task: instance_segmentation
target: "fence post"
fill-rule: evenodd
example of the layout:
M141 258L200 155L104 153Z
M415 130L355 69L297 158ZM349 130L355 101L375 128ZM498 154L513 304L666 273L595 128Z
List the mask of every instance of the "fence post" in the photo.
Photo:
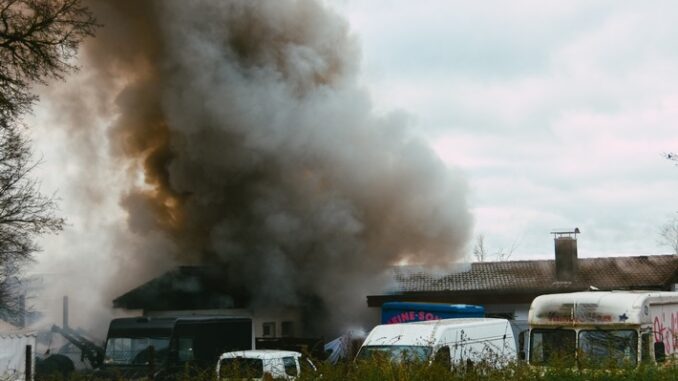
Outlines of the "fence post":
M25 380L31 380L33 379L32 374L32 346L30 345L26 345L25 352Z
M148 347L148 352L149 360L148 364L149 366L148 371L149 369L148 379L152 381L153 379L154 381L155 369L155 349L153 345L152 345Z

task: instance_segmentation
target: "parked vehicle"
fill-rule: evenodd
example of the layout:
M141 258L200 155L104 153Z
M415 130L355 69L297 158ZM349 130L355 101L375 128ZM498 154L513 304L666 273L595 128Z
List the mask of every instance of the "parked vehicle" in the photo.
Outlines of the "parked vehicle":
M382 305L381 312L381 324L407 323L406 322L459 318L484 317L485 312L483 306L459 304L425 303L411 302L387 302Z
M358 360L367 359L373 356L384 356L394 361L440 361L451 368L479 362L488 361L497 366L502 366L516 359L516 347L512 329L508 320L489 318L461 318L394 324L378 325L370 332L357 355Z
M674 357L678 356L678 292L636 291L593 291L544 295L538 297L532 302L528 316L529 332L529 345L528 362L534 365L548 365L554 361L564 365L587 367L597 367L625 365L635 366L643 362L662 362L669 356Z
M228 351L253 349L254 337L252 320L248 318L225 316L189 316L187 317L147 317L115 319L111 321L106 342L103 365L95 373L95 377L123 379L151 376L158 380L186 369L198 370L211 369L221 353Z
M273 350L248 350L246 351L235 351L224 353L220 356L216 366L216 370L217 380L245 379L250 380L279 379L294 380L302 373L317 371L314 365L308 358L303 358L301 353L293 351Z

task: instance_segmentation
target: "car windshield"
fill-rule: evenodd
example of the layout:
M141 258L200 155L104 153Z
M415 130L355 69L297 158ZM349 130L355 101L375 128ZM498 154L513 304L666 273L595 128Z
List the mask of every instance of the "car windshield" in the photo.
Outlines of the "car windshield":
M576 334L574 330L566 329L532 329L530 337L530 363L536 365L551 365L574 366L575 362Z
M628 365L635 366L637 362L638 339L637 334L634 330L582 330L579 334L580 364L584 367L610 367Z
M429 346L398 346L388 345L386 346L363 346L359 352L357 358L361 360L366 360L376 356L377 357L382 356L395 362L406 361L424 361L428 360L433 349Z
M105 356L105 363L108 365L146 365L150 363L151 359L157 364L166 361L169 344L169 338L163 337L152 338L146 337L114 337L107 340Z
M237 358L226 358L221 360L220 364L219 375L221 379L229 379L238 378L244 379L259 378L263 378L263 362L261 359L253 358L235 357Z

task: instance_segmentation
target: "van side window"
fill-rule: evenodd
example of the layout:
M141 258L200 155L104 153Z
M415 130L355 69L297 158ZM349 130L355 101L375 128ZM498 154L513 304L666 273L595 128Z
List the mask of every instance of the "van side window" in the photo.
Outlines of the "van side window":
M182 337L178 339L178 358L179 362L183 362L190 361L194 360L193 345L193 338L189 337Z
M434 362L446 368L447 369L451 369L451 357L450 350L449 346L444 346L440 348L439 348L435 356Z
M298 373L295 358L293 357L283 357L283 363L285 371L285 373L289 376L297 376Z

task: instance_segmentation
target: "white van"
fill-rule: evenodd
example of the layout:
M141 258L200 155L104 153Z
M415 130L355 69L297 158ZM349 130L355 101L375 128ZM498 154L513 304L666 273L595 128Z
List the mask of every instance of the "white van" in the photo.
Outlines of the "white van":
M430 362L434 360L449 364L450 368L485 361L497 366L502 366L517 358L515 341L509 321L504 319L482 318L459 318L394 324L377 325L369 334L361 347L356 359L367 359L375 355L388 356L392 361L413 360Z
M244 351L236 351L223 353L219 358L216 368L217 380L224 380L243 379L252 380L279 379L294 380L303 372L315 372L316 368L310 360L303 358L301 353L293 351L275 350L246 350Z

